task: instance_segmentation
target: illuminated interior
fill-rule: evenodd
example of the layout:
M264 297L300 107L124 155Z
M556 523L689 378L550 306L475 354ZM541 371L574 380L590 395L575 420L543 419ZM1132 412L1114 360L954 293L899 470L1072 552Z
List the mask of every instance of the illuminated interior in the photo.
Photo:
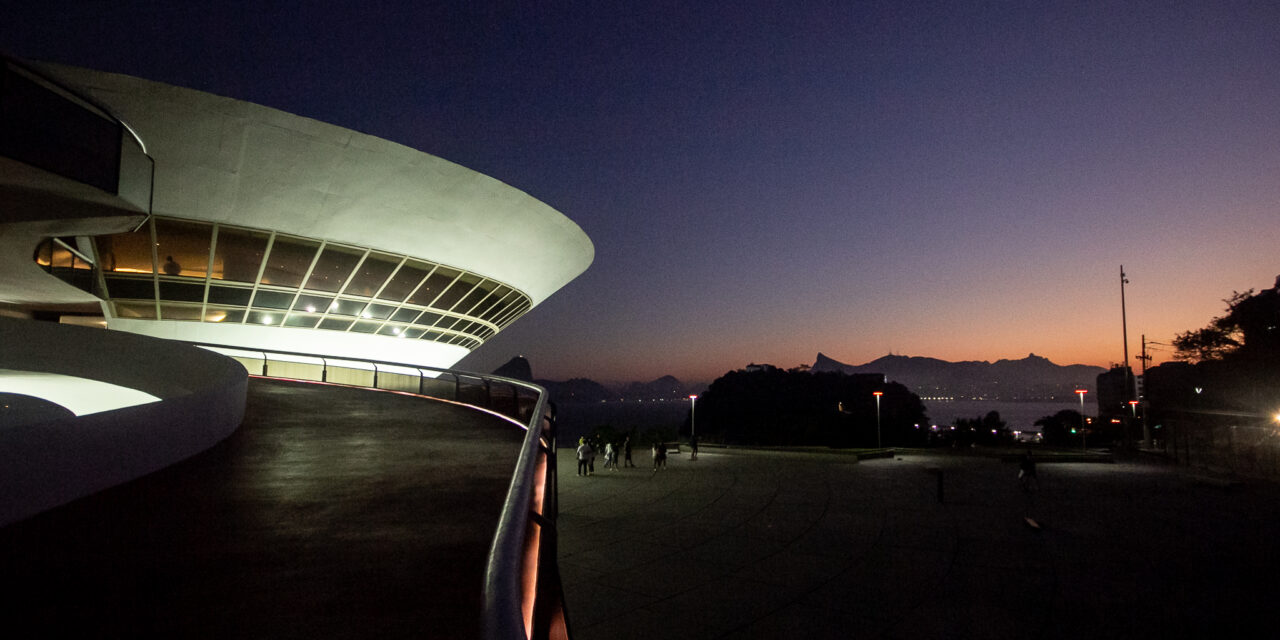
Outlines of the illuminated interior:
M82 252L72 251L82 238L50 238L36 251L36 262L56 275L108 301L111 317L318 329L427 340L474 349L531 308L529 296L501 282L469 272L415 258L316 239L221 224L155 216L137 231L96 237L86 243L100 269L94 272Z

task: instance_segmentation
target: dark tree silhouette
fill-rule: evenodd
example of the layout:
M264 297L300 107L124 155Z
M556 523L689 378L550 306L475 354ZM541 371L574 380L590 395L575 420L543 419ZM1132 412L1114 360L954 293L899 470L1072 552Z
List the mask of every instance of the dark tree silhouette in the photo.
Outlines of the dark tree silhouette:
M1042 428L1043 444L1051 446L1063 446L1068 444L1071 439L1071 430L1081 427L1082 419L1080 412L1073 410L1062 410L1051 416L1044 416L1033 423Z
M699 396L697 407L698 434L705 439L744 444L876 446L876 405L874 391L883 391L880 402L880 430L884 446L918 446L926 443L926 417L922 402L903 385L883 382L875 376L845 374L833 372L810 373L805 371L769 368L749 371L741 370L730 372L713 382L706 393Z
M1256 293L1252 289L1242 292L1233 292L1232 296L1224 301L1227 306L1227 314L1214 318L1207 327L1182 333L1173 340L1178 359L1195 362L1237 359L1255 360L1280 356L1280 277L1277 277L1276 284L1273 288Z

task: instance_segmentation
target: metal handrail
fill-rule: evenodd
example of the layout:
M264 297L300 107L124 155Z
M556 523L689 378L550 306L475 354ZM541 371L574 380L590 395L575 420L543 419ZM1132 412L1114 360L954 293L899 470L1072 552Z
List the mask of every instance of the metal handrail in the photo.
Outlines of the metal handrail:
M568 638L567 616L564 609L556 555L556 436L554 414L548 401L546 390L538 385L506 377L428 366L358 358L331 356L337 359L374 365L375 376L379 364L420 370L419 391L423 390L421 370L454 376L456 386L454 401L463 402L456 392L464 377L483 381L486 387L495 382L537 393L537 399L525 425L526 433L490 549L484 584L484 635L489 640L508 640L536 638ZM307 357L321 360L322 378L326 378L330 366L346 368L328 363L331 357L299 352L268 351L208 343L190 342L196 346L262 354L265 376L270 355ZM519 391L515 395L515 414L520 417ZM493 405L493 398L486 393L487 404ZM493 406L483 406L486 411L497 411Z

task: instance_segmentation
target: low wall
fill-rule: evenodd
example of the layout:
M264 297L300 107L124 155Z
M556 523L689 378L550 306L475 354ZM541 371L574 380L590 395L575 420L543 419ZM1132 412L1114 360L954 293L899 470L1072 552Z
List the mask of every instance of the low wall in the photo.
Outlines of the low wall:
M77 417L13 426L0 425L0 526L161 469L205 450L232 434L243 420L248 376L244 367L230 358L183 344L121 332L27 320L0 318L0 368L65 374L112 383L154 394L162 401Z

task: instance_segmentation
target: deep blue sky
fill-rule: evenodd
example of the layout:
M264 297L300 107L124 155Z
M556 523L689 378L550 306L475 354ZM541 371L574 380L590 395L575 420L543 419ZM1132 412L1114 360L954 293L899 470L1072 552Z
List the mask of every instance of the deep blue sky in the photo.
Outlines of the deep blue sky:
M1018 358L1032 351L1061 363L1107 364L1122 359L1118 266L1129 271L1130 351L1141 333L1167 343L1176 332L1206 325L1232 291L1271 286L1280 264L1280 4L1273 2L1037 2L1015 3L813 2L637 3L635 8L601 8L602 3L258 3L80 2L26 3L0 25L0 47L12 54L121 72L256 102L400 142L483 172L540 198L579 223L596 244L596 262L585 274L464 361L464 367L490 369L518 352L531 358L537 377L647 380L666 373L702 381L752 361L789 366L811 362L818 351L852 363L892 353L959 359Z

